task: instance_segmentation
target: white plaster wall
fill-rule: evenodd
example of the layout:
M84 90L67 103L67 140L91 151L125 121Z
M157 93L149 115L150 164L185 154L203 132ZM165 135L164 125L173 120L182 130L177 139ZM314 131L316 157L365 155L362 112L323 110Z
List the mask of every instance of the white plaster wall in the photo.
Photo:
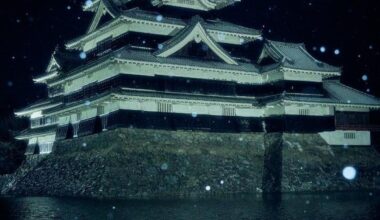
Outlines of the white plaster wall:
M371 110L368 108L363 108L347 107L341 107L339 106L335 108L337 112L338 111L351 112L368 112Z
M272 116L283 115L285 114L285 110L284 106L280 105L267 105L265 111L265 116Z
M37 137L38 144L45 143L50 143L55 141L56 134L52 134L48 135L42 136Z
M58 124L61 125L69 124L70 122L70 115L66 116L68 115L64 116L60 116L58 120Z
M81 120L84 120L96 117L97 115L97 109L95 108L92 108L82 111L81 118Z
M30 138L28 141L28 145L38 144L37 143L37 138L36 137L34 138Z
M361 146L367 146L371 145L371 135L369 131L345 131L339 130L337 131L327 132L323 132L319 133L322 138L330 145L342 145ZM355 138L353 139L349 139L345 138L345 133L355 133Z
M290 115L299 115L300 110L303 109L307 109L309 112L311 116L324 116L333 115L333 111L332 111L331 107L327 106L307 105L288 104L285 107L285 114Z
M141 110L144 111L154 112L157 111L158 108L157 103L156 101L142 101L141 104ZM128 105L128 103L124 103L126 104ZM128 107L127 108L129 109Z
M208 112L211 115L222 115L223 113L223 107L221 106L213 105L209 105Z
M110 102L106 103L105 108L104 106L105 112L105 113L109 113L119 110L120 106L119 108L119 102L113 101L114 102Z
M265 113L265 109L255 108L251 108L245 107L247 108L236 108L236 114L237 116L246 117L264 117Z
M284 76L285 80L301 81L316 82L322 82L322 76L319 74L315 74L299 72L295 72L286 70L284 70Z

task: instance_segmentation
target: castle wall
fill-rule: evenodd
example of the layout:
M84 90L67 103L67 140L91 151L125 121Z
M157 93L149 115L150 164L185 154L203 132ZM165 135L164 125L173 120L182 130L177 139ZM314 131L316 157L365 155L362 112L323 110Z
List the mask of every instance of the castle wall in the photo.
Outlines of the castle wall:
M136 129L118 129L71 140L60 141L56 143L54 151L26 174L14 181L13 187L7 190L7 194L18 195L78 196L85 197L135 199L144 198L170 198L205 197L241 193L282 192L353 190L366 190L379 189L380 164L377 152L371 147L350 147L346 149L327 145L318 134L246 133L215 133L184 131L171 131ZM358 177L352 181L345 180L341 173L343 168L350 165L357 167ZM209 185L210 191L206 190Z

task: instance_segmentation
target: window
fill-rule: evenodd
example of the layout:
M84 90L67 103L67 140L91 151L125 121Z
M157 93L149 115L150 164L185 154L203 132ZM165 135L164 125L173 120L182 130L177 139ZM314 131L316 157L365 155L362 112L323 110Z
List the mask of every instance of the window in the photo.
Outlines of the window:
M356 134L351 132L349 133L344 133L344 138L347 139L355 139L356 138Z
M305 116L310 115L310 110L308 109L299 109L299 115Z
M236 116L236 109L231 107L223 107L223 113L221 113L225 116Z
M172 104L168 103L164 103L160 102L158 104L158 112L163 112L168 113L173 112L173 109Z

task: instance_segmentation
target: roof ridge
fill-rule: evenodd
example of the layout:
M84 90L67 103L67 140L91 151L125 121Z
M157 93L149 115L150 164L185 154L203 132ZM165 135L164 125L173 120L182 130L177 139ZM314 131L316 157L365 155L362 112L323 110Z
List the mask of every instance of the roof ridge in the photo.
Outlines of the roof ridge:
M300 46L304 45L303 41L302 43L298 43L288 42L280 41L265 39L269 42L275 44L280 44L284 46Z

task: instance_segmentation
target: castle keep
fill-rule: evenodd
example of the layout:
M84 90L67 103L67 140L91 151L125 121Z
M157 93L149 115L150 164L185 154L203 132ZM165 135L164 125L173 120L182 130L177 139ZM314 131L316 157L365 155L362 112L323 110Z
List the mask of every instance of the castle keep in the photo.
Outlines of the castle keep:
M27 154L47 154L52 152L54 142L93 134L121 127L175 130L194 130L208 132L284 132L317 133L330 145L348 145L371 146L371 132L377 129L369 123L371 111L380 109L380 100L374 97L344 85L340 81L341 69L318 60L307 51L304 44L273 41L263 37L261 31L220 20L207 20L195 14L199 11L218 10L239 1L231 0L151 0L152 5L159 7L178 7L191 9L195 12L192 18L185 20L150 11L126 7L129 1L103 0L86 1L83 10L94 14L86 34L67 42L64 48L57 47L44 74L34 78L35 83L47 84L48 98L16 112L17 116L30 118L30 128L18 135L16 139L28 141Z

